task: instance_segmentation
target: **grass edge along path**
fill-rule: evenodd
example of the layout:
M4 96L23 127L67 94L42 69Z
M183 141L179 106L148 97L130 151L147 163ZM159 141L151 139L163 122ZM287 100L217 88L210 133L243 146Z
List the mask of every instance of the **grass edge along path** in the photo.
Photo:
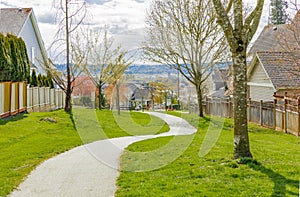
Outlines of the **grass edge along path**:
M42 162L54 156L71 149L72 148L81 145L82 143L75 129L72 121L70 115L61 110L57 111L49 112L42 112L20 115L8 120L0 120L0 190L0 196L6 196L15 188L19 185L26 176ZM41 120L46 117L50 117L57 121L57 123L53 123Z
M194 140L187 150L175 161L169 165L154 171L144 172L130 172L122 171L117 182L118 190L115 196L219 196L299 196L300 162L300 149L299 140L297 137L269 129L263 128L249 123L249 128L250 144L254 159L248 159L232 160L233 144L233 127L232 120L226 118L225 120L221 134L216 144L210 152L205 157L199 157L199 149L205 137L210 123L209 118L199 118L195 115L185 114L181 116L193 125L198 127L198 131L195 136ZM147 140L130 145L126 150L139 152L168 143L170 137L164 137L155 139ZM121 171L122 169L122 162L131 162L125 153L121 158ZM173 114L181 117L180 114Z
M86 142L92 142L100 139L98 133L94 134L88 136L87 141L83 141L78 134L73 124L76 119L62 110L56 110L58 111L46 112L38 112L27 114L17 116L7 120L0 120L0 196L6 196L22 182L31 171L44 161L63 152L67 151ZM97 116L101 118L100 124L104 129L106 134L109 138L130 135L118 127L112 115L107 115L113 112L107 111L102 111L96 110ZM153 126L157 129L160 128L158 132L165 132L169 130L168 125L160 121L153 121L154 125L151 124L151 117L147 114L136 113L132 116L133 121L150 128ZM79 110L82 116L88 117L88 109L78 109L74 108L72 113L76 113ZM47 117L52 118L58 122L56 123L42 121L42 119ZM87 118L88 125L99 124L99 122L92 122ZM102 121L104 116L107 121ZM126 115L122 118L126 121Z

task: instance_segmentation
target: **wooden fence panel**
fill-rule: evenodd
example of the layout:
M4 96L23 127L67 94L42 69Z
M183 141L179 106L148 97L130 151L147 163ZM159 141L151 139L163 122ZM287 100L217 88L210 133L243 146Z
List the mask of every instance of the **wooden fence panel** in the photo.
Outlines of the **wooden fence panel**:
M42 111L45 111L45 88L44 87L40 87L39 90L39 103L40 109L38 110Z
M275 96L274 102L252 101L249 98L248 107L248 121L258 124L262 126L290 133L300 136L300 98L296 99L285 96L278 97ZM225 117L233 117L233 106L230 99L224 100L226 99L212 98L206 98L204 102L205 110L204 109L205 114L210 115Z
M56 90L56 95L55 93L56 97L56 103L57 101L56 109L58 109L63 108L62 99L63 96L62 91L60 91Z
M293 133L291 134L297 135L298 131L298 123L299 125L298 118L298 113L290 111L287 111L286 117L287 121L287 132L289 133Z
M50 96L49 94L50 109L50 110L54 110L55 108L55 89L50 89L49 92Z
M19 104L19 88L18 83L14 82L13 84L12 82L11 89L11 104L10 113L11 115L15 115L18 114Z
M19 83L19 113L26 111L27 107L27 92L26 83L22 82L23 83Z
M2 114L3 115L5 111L4 110L4 99L5 101L4 96L4 84L0 83L0 118Z
M4 85L4 113L3 117L6 117L10 115L10 111L11 99L11 82L5 82Z
M276 125L275 129L277 130L284 131L284 117L285 113L283 111L276 109Z
M250 108L248 109L249 113L249 120L250 122L254 122L260 124L260 122L261 116L259 103L254 101L251 101L250 104Z
M0 85L0 118L9 117L7 116L14 115L26 111L30 112L47 111L52 110L59 109L64 107L64 103L65 95L63 91L59 90L51 89L47 87L27 87L26 83L22 82L2 82Z
M262 114L263 116L262 121L262 125L266 127L273 128L274 126L274 113L272 108L263 108L262 111L263 109Z
M40 101L39 103L40 99L39 89L38 87L34 87L33 86L32 91L33 104L32 106L33 112L38 111L39 111L40 105Z
M26 92L27 90L27 110L28 112L32 112L33 110L33 96L32 98L33 92L33 88L27 88Z

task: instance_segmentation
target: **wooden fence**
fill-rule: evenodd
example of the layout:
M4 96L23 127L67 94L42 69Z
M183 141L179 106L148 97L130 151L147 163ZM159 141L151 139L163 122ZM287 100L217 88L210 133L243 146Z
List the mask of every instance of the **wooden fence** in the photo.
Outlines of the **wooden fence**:
M13 115L26 111L31 112L44 111L48 111L56 109L63 108L65 100L65 94L60 90L52 89L45 87L35 87L27 88L26 83L20 82L0 82L0 118L4 118Z
M290 133L295 135L300 136L300 98L293 98L286 96L278 96L274 95L274 102L253 101L249 98L247 107L248 109L248 121L258 124L262 126L285 132L286 133ZM204 102L204 110L205 114L223 117L232 118L234 113L233 108L233 103L232 99L216 98L206 98Z

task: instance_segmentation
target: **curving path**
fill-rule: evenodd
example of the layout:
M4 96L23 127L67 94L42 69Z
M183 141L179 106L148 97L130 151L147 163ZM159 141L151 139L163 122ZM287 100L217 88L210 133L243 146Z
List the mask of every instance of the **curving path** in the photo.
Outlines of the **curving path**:
M189 135L195 133L197 130L184 120L177 117L155 112L149 112L149 114L157 116L167 122L170 128L169 132L156 135L138 136L133 136L116 138L103 140L80 146L61 154L46 161L37 167L18 188L11 193L10 197L67 197L80 196L85 197L89 196L93 197L100 196L106 197L113 196L117 189L115 184L118 176L119 176L119 159L125 148L129 145L135 142L156 137L178 135Z

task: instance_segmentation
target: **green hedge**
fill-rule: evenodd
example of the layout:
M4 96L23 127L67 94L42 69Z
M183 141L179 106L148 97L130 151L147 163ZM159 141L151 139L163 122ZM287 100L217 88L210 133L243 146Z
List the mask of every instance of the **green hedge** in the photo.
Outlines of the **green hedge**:
M27 53L26 46L23 40L22 39L10 34L4 35L0 33L0 80L1 82L6 81L11 81L15 82L22 81L29 82L30 74L30 65Z

